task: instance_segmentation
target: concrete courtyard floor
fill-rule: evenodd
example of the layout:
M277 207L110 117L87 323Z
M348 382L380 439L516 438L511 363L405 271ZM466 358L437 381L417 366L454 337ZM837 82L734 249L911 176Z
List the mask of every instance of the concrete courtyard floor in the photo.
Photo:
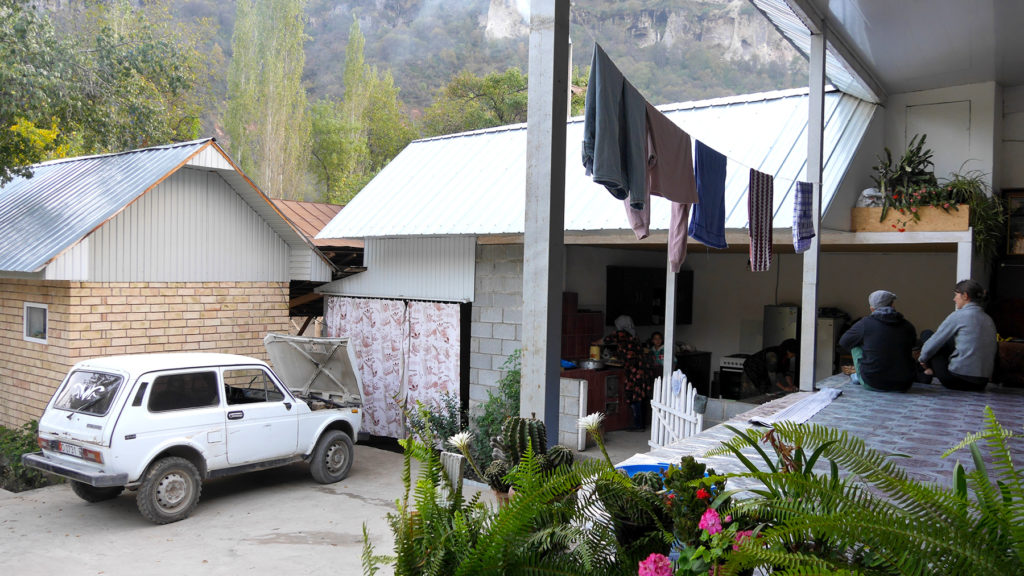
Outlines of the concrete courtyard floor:
M3 573L11 576L181 574L207 575L262 574L326 574L352 576L361 574L362 529L364 522L378 553L391 553L392 537L385 518L402 494L402 455L357 443L355 463L348 479L333 485L319 485L310 478L307 466L299 465L205 482L199 506L188 520L163 526L152 525L138 513L133 495L128 492L111 501L91 505L77 498L66 484L15 494L0 490L0 555L4 560ZM1003 426L1019 432L1024 428L1024 390L990 386L986 393L953 392L936 385L916 385L908 394L880 394L850 384L847 376L837 375L820 382L818 387L838 387L843 393L809 421L841 428L861 437L872 447L909 456L898 460L913 478L948 484L957 457L970 469L970 457L966 450L944 460L940 455L970 433L983 429L983 408L990 405ZM732 435L721 425L715 425L696 436L651 452L647 446L648 433L614 432L607 434L608 451L614 463L677 462L682 455L691 454L720 472L742 471L738 461L729 457L702 458L704 453ZM749 427L749 417L774 414L811 394L798 392L758 406L725 422L738 427ZM485 486L467 481L466 492L481 491L485 500L493 504L493 495ZM1012 454L1017 462L1024 462L1024 441L1013 440ZM589 447L583 456L601 457L596 447ZM379 574L391 574L386 566Z
M157 527L138 513L133 493L126 492L112 501L90 504L79 499L66 484L13 494L0 490L0 557L3 561L2 573L9 576L154 575L318 574L336 576L361 576L362 528L365 523L377 553L391 553L393 538L385 517L403 493L401 477L403 455L357 443L352 471L346 481L324 486L313 481L303 464L204 482L200 503L191 517L179 522ZM485 489L484 499L494 502L490 491ZM466 486L467 496L477 488ZM377 574L392 574L389 567Z

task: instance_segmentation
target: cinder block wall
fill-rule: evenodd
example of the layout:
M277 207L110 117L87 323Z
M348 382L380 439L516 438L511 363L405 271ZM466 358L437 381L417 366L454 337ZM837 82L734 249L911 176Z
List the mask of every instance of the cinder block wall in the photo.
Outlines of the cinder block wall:
M476 267L475 290L471 321L470 358L470 409L487 400L488 391L496 391L497 383L501 376L501 367L510 354L521 347L522 335L523 245L478 245L476 251Z
M0 279L0 425L11 427L39 418L52 393L70 367L79 360L99 356L153 352L194 351L234 353L267 359L262 340L268 332L289 333L288 284L281 282L136 283L95 283ZM33 343L22 339L24 302L42 303L48 305L48 335L46 344Z

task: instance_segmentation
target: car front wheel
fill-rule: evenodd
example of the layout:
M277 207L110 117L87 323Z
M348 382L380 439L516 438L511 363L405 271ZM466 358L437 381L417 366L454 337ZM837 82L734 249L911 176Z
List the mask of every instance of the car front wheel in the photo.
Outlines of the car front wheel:
M71 480L71 487L74 493L83 500L87 502L94 503L112 499L120 495L124 488L120 486L110 487L96 487L82 482Z
M160 460L151 466L144 477L136 496L137 505L142 515L156 524L166 524L186 518L194 509L198 503L201 491L201 479L198 471L194 465L186 459L178 457L168 457Z
M338 430L329 430L322 435L315 447L310 465L310 473L317 482L324 484L334 483L343 479L348 475L353 461L354 451L352 440L345 432Z

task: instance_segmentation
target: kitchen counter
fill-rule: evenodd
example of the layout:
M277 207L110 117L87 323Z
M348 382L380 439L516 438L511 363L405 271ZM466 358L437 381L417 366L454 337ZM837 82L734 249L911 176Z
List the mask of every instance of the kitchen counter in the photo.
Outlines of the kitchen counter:
M563 378L580 379L588 381L587 414L601 412L605 414L605 420L604 431L610 431L629 428L631 417L629 404L626 399L623 384L625 371L621 368L615 367L607 367L600 370L589 370L580 368L565 370L559 375Z

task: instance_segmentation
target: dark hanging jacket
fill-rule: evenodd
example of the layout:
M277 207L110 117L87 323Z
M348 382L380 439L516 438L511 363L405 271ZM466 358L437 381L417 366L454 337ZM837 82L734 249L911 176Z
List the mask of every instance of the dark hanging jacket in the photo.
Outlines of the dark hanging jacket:
M858 321L840 338L839 345L847 349L860 347L863 352L858 373L862 380L873 388L884 390L905 390L910 388L914 381L916 366L912 354L912 349L916 341L916 331L913 325L898 312L890 307L883 307L875 310L871 315Z

